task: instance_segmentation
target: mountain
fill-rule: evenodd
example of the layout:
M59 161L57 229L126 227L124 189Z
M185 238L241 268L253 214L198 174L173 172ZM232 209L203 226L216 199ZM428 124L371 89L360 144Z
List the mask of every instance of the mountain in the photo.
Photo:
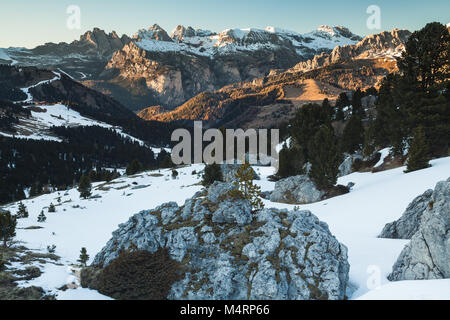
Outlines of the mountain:
M147 106L156 105L172 108L177 106L203 91L218 89L229 84L265 76L273 69L287 69L322 52L330 53L337 45L356 44L361 38L343 27L334 27L322 26L313 32L301 34L268 26L265 30L251 28L247 29L228 29L218 33L189 27L179 26L170 35L156 24L148 29L139 30L131 39L125 35L119 38L115 32L108 34L97 28L81 36L80 40L70 43L48 44L32 49L16 48L0 49L0 62L24 66L36 66L50 69L67 74L88 86L115 98L130 109L139 110Z
M59 43L48 43L38 46L34 49L18 48L14 48L0 49L0 63L24 66L33 66L45 69L46 68L65 73L75 79L81 80L93 78L97 78L107 62L115 51L119 50L131 40L126 34L120 37L114 31L108 34L98 28L94 28L81 36L79 40L68 43L63 42Z
M326 66L334 63L351 60L384 58L389 60L393 60L397 57L400 57L405 48L405 44L411 33L407 30L395 29L389 32L386 31L378 34L369 35L355 45L338 46L330 53L323 53L314 57L314 58L304 62L301 62L291 69L294 71L309 71L317 68Z
M285 71L273 70L266 76L249 81L226 86L218 90L204 92L191 99L172 111L165 111L152 108L142 110L138 115L144 119L169 122L178 121L208 120L219 125L249 127L270 127L284 121L295 114L296 110L304 104L311 102L321 102L326 98L332 101L337 99L338 95L342 92L379 86L379 82L388 74L397 69L395 57L401 55L410 32L405 30L395 30L366 37L356 44L336 47L331 53L322 53Z
M201 92L215 90L232 83L252 80L266 75L273 69L288 69L300 61L313 57L316 53L329 52L338 45L356 43L360 38L343 27L321 27L316 31L303 35L293 32L269 27L265 30L255 29L228 29L219 33L202 30L195 30L191 27L178 26L170 36L157 24L146 30L139 30L129 44L114 54L101 76L103 80L89 84L98 89L109 91L121 101L127 100L129 105L138 108L146 105L162 105L166 107L175 107ZM124 96L117 96L121 90ZM125 90L132 95L125 94Z

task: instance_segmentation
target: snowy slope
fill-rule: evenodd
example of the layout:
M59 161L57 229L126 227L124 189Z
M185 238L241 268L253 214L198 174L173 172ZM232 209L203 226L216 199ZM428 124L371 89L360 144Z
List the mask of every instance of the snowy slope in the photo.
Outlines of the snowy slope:
M296 51L299 56L303 56L306 50L316 50L314 51L326 50L331 51L337 46L356 44L361 38L353 34L345 28L321 26L318 30L305 34L300 34L296 32L268 26L265 30L255 28L237 29L239 28L227 29L219 33L206 32L202 30L193 30L188 34L174 33L173 38L178 37L177 42L167 38L161 39L161 32L165 32L157 26L154 26L148 30L143 29L138 31L135 35L133 39L138 47L147 51L156 52L183 52L198 55L212 57L216 55L226 55L242 51L255 51L264 49L273 50L283 46L292 46Z
M165 202L174 201L181 204L201 189L199 175L192 175L193 170L202 171L203 165L193 165L177 170L181 173L178 180L172 180L170 169L159 172L148 172L132 177L122 177L106 185L96 184L93 193L101 198L80 201L78 192L73 189L67 192L53 193L24 201L30 212L30 218L20 220L17 236L28 248L45 252L48 245L57 245L56 254L62 257L62 266L45 266L44 274L39 278L20 285L42 285L45 289L58 294L58 299L101 299L106 298L90 290L80 289L61 292L56 289L74 278L70 265L76 263L81 247L86 247L91 258L103 247L119 224L125 222L129 217L142 210L151 209ZM437 182L448 178L450 171L450 157L432 161L432 167L427 169L407 174L403 173L404 168L375 173L356 173L340 178L339 183L344 185L353 181L355 185L350 194L313 204L300 206L300 209L310 210L322 220L328 223L331 231L348 249L350 267L350 284L347 295L352 299L382 299L427 298L448 299L449 280L399 282L389 283L386 277L407 241L376 238L386 224L399 218L411 200L426 190L434 187ZM261 186L263 191L272 191L275 184L266 179L273 172L271 168L263 167L254 167L262 179L256 182ZM38 224L36 219L41 210L51 203L57 205L57 213L50 214L45 210L48 220L43 224ZM273 203L264 199L266 207L288 208L293 209L292 205ZM4 208L15 212L18 207L17 203ZM28 230L22 228L41 225L44 229ZM62 197L59 203L57 197Z

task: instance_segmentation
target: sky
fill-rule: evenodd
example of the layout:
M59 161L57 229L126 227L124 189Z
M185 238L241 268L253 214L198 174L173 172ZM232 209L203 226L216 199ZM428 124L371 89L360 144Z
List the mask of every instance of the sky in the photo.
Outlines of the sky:
M270 1L256 0L111 0L41 0L37 1L25 0L2 0L0 6L0 48L11 47L24 47L31 48L47 42L71 42L88 30L98 27L108 32L115 31L119 34L133 35L138 30L157 23L169 33L179 24L214 31L220 31L230 28L262 28L272 26L304 33L312 31L321 25L339 25L347 27L353 32L362 36L396 28L404 28L413 31L419 29L429 22L436 21L446 24L450 22L450 0L408 0L369 0L338 1L326 0L315 1L307 0L274 0ZM377 5L380 9L381 30L369 29L366 23L370 15L366 12L369 5ZM67 8L74 4L80 8L80 29L67 27L67 21L74 16L67 13Z

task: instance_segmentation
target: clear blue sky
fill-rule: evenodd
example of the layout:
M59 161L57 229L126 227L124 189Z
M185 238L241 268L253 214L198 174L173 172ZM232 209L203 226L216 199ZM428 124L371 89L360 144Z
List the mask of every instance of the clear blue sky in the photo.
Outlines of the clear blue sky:
M25 0L2 0L0 7L0 47L19 46L32 47L47 42L73 41L86 31L96 27L110 31L115 30L119 35L124 34L133 35L139 28L146 28L157 22L169 33L179 24L218 31L233 27L245 28L249 27L264 28L269 25L300 32L308 32L323 24L347 26L353 32L364 36L376 32L366 28L366 21L369 15L365 12L368 6L374 4L381 8L382 29L405 28L416 31L428 22L437 21L444 23L450 22L450 0L389 0L355 0L351 1L323 0L275 0L271 1L251 0L129 0L122 1L90 0L41 0L37 1ZM68 15L66 11L67 7L74 4L81 8L81 30L69 30L66 26Z

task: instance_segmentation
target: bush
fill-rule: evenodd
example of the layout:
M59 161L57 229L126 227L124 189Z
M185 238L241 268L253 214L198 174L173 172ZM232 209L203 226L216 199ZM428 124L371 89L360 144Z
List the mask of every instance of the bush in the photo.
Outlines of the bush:
M182 267L181 263L171 259L167 248L157 250L154 254L145 251L125 252L103 269L99 276L98 283L98 291L101 293L119 300L166 300L173 284L183 279Z
M4 212L0 212L0 240L3 241L3 246L5 249L8 245L8 241L9 242L14 238L16 234L15 229L16 231L17 221L16 219L10 212L6 211Z
M206 165L205 168L202 183L203 186L209 186L215 182L216 181L223 181L223 174L220 165L216 164L212 164L210 165Z
M144 169L143 165L136 159L137 160L134 160L127 166L126 171L126 175L130 176L138 173L142 172Z

